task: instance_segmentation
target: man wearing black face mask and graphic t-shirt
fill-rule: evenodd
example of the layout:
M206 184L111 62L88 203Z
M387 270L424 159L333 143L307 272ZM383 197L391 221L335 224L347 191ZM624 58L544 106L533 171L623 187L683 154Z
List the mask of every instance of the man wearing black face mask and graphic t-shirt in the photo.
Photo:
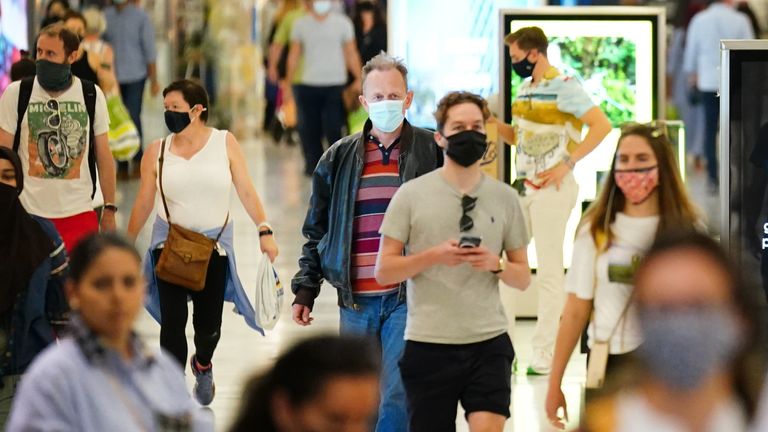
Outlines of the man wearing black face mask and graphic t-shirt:
M550 372L556 335L565 300L564 283L563 247L567 222L576 203L578 188L573 172L576 163L593 151L611 129L610 122L600 108L595 105L576 79L564 75L550 65L547 57L548 39L539 27L524 27L505 37L515 73L524 79L512 104L513 126L498 122L499 134L510 144L516 146L516 163L517 181L524 193L521 203L530 231L535 242L538 267L534 285L539 295L536 327L532 341L533 355L528 371L528 375L544 375ZM582 140L582 128L586 125L589 130Z
M115 230L115 164L109 149L107 135L109 123L105 98L101 90L92 84L72 76L71 65L76 59L80 41L77 35L61 24L53 24L41 30L37 42L36 78L31 84L31 92L25 92L24 81L12 83L0 98L0 144L18 152L25 175L25 187L20 199L25 209L31 214L51 220L61 235L68 251L73 249L80 238L99 230L99 222L92 208L92 198L96 178L94 168L98 168L98 179L105 201L100 226L103 230ZM22 120L18 116L20 101L25 95L29 97ZM90 94L90 100L94 105L91 119L85 93Z
M528 237L517 193L508 186L483 174L479 163L486 148L485 122L490 115L483 99L471 93L453 92L442 98L436 113L438 129L435 139L447 156L443 167L404 184L394 196L388 208L381 228L382 240L375 273L378 284L393 284L407 280L407 305L406 344L400 368L410 409L411 432L454 430L458 401L462 404L471 430L502 431L509 414L511 365L515 353L507 333L507 320L500 300L499 281L523 291L531 281L526 252Z

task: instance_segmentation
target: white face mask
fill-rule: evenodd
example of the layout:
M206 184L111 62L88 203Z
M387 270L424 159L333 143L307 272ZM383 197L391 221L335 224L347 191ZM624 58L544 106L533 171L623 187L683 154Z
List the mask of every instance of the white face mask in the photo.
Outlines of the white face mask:
M395 131L402 123L404 119L403 108L404 104L404 100L385 100L377 102L368 103L368 110L369 118L375 128L383 132L388 133Z
M317 0L313 2L313 10L319 15L326 15L331 11L332 7L332 2L329 0Z

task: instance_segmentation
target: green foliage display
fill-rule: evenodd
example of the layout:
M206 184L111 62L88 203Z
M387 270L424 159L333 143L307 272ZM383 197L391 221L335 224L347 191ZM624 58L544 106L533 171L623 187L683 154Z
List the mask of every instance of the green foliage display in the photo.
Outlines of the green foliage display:
M630 40L619 37L579 37L575 38L551 37L549 51L551 55L555 46L560 50L562 72L579 80L593 99L606 114L614 126L636 119L636 44ZM514 74L511 80L511 93L514 100L522 80Z

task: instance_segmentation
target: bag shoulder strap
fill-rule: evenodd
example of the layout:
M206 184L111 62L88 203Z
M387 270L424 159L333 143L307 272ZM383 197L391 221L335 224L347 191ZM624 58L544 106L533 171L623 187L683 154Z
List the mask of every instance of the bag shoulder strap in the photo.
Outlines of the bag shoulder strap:
M159 160L159 170L158 179L160 192L163 205L167 221L170 226L171 221L166 199L164 192L162 179L163 175L164 156L165 152L166 144L166 140L164 137L161 143L161 148Z
M33 88L35 77L28 77L21 80L17 105L17 122L13 145L13 151L18 152L20 146L20 142L22 122L28 106Z
M97 178L96 177L96 168L95 131L94 127L96 100L96 87L93 82L86 80L81 80L83 96L89 120L89 140L88 163L90 173L92 181L92 199L95 194Z
M164 137L161 143L161 147L159 159L159 168L158 179L160 192L163 205L166 216L166 219L170 226L171 221L166 199L164 192L162 178L164 161L164 157L166 148L166 140ZM230 214L229 215L229 211L226 216L224 224L220 230L215 240L217 243L226 227L227 226Z

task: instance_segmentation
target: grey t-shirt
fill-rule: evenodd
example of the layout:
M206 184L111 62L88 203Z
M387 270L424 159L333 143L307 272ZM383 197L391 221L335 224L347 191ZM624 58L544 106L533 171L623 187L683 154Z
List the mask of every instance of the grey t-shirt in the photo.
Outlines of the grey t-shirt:
M435 265L408 280L407 287L408 314L405 338L412 341L447 344L467 344L488 340L507 331L507 320L500 300L498 277L490 272L473 269L467 262L454 267ZM407 254L416 254L450 239L458 240L461 235L459 228L462 194L445 180L440 169L404 184L394 196L387 210L380 233L405 244ZM477 198L476 207L467 214L473 219L474 227L468 234L480 236L484 246L494 252L519 249L527 246L529 239L517 193L514 189L494 179L483 176L481 182L469 195Z
M291 34L291 41L301 42L304 65L303 73L298 82L305 85L318 86L333 86L346 84L347 78L347 72L343 48L346 43L354 40L354 29L351 20L346 16L331 12L324 20L318 20L310 14L306 14L295 21Z

